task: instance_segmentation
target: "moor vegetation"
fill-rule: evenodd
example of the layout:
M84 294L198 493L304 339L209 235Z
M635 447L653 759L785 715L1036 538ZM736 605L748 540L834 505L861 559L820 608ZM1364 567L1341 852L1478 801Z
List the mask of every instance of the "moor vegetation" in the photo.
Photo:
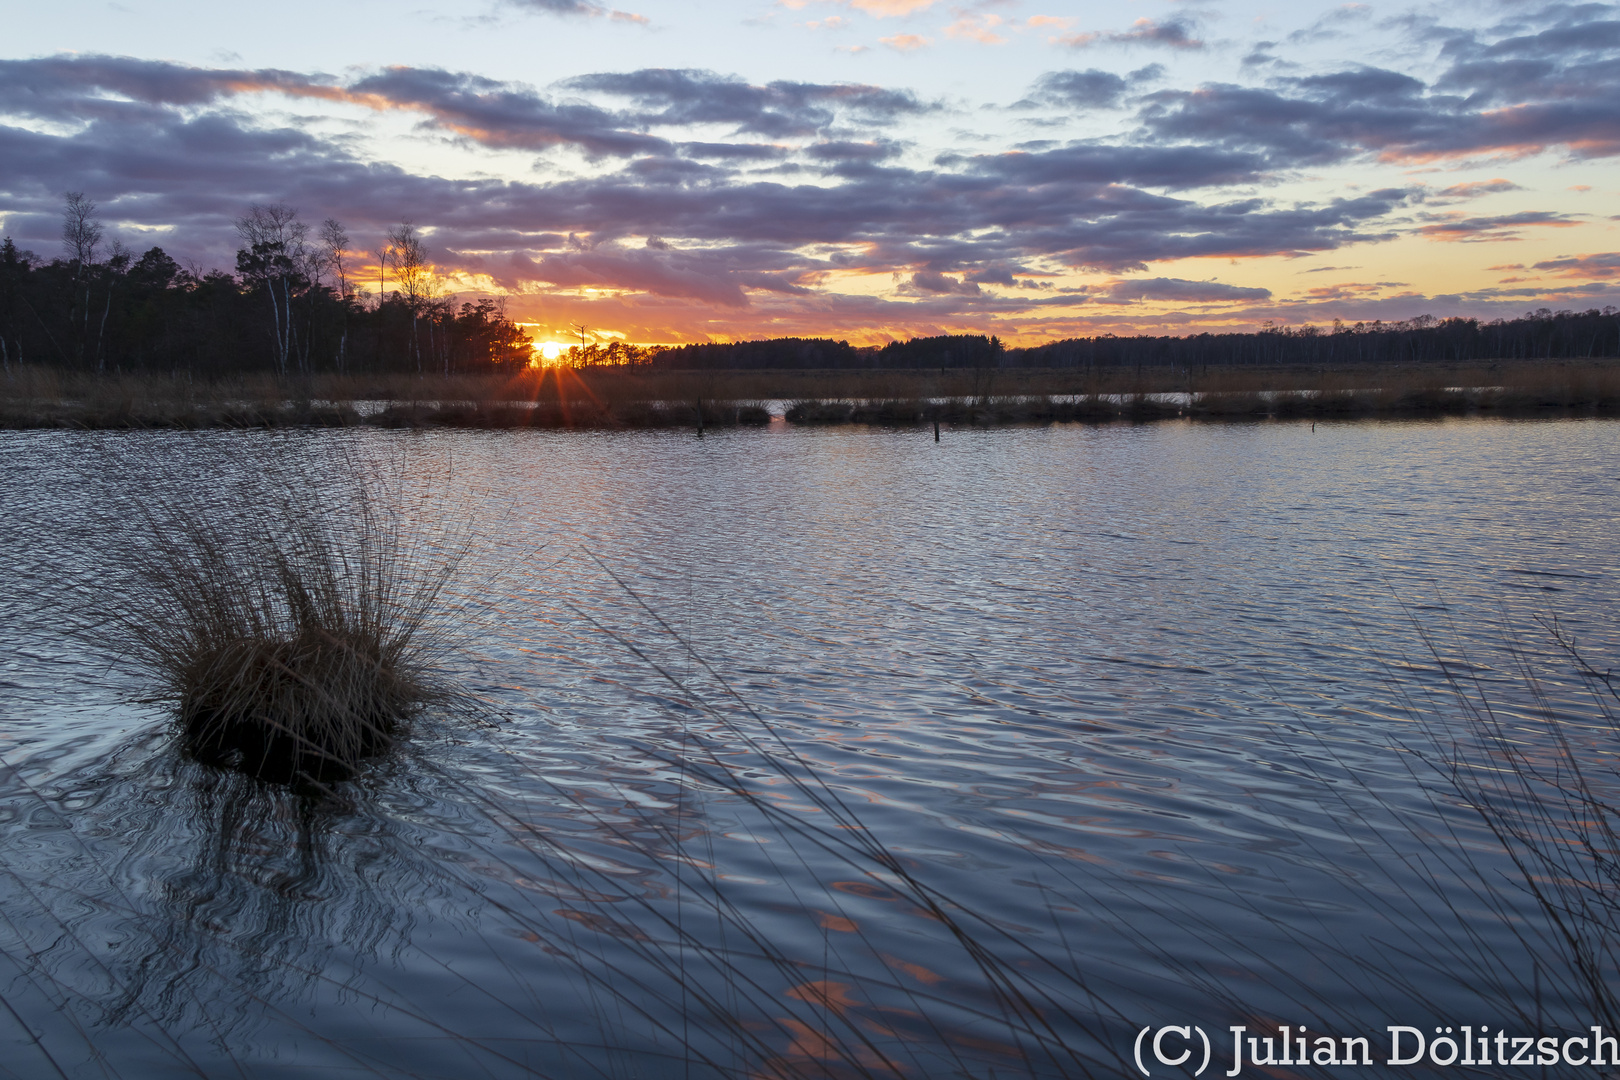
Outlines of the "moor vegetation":
M1396 368L1329 369L1254 367L1193 372L1180 369L714 370L672 371L643 366L518 368L504 374L436 376L380 373L279 378L268 373L206 379L154 374L80 374L30 366L0 378L0 428L176 428L323 426L628 429L653 428L701 429L767 424L778 414L791 424L982 425L1017 423L1144 421L1174 418L1248 420L1272 418L1343 419L1380 415L1608 415L1620 410L1620 366L1611 361L1542 361L1480 365L1431 364Z
M407 526L403 460L377 459L344 446L330 447L319 474L289 463L277 443L208 442L189 448L182 461L153 448L125 447L108 463L152 479L113 498L106 532L121 553L104 580L86 586L102 598L89 628L96 639L120 641L122 652L145 676L156 701L168 702L178 720L181 745L195 759L272 781L323 784L350 777L365 759L388 751L407 720L427 705L450 706L459 696L434 671L451 640L437 617L467 541Z

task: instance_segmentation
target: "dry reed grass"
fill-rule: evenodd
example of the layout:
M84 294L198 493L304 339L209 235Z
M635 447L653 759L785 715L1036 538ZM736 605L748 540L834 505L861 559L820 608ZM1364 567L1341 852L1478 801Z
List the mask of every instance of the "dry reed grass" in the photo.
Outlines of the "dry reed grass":
M436 662L452 642L436 617L436 606L466 549L466 537L434 536L426 543L408 528L404 464L341 445L314 461L271 438L243 435L186 449L186 476L155 450L124 447L116 471L147 475L148 481L117 499L120 573L109 597L106 624L178 717L183 746L193 757L277 782L326 783L350 776L365 758L387 751L406 719L426 704L455 701L457 692L436 675Z
M187 428L308 426L622 428L694 427L768 423L764 400L790 401L789 420L805 423L911 424L936 421L970 424L1067 421L1147 420L1182 415L1205 418L1320 417L1384 414L1620 412L1620 364L1602 361L1545 361L1490 364L1383 366L1324 369L1244 367L1194 371L1178 368L787 371L652 371L638 368L524 369L509 374L476 376L322 375L284 381L260 375L211 380L161 375L72 376L52 369L20 368L0 378L0 427ZM1167 394L1188 395L1184 400L1161 400Z
M1512 644L1522 678L1533 698L1532 732L1524 731L1523 721L1498 708L1481 683L1447 672L1455 707L1468 721L1463 737L1430 726L1426 731L1436 769L1451 792L1475 814L1511 859L1517 888L1546 922L1541 932L1525 931L1521 937L1538 961L1533 1002L1539 1007L1544 996L1575 1003L1582 1015L1612 1031L1620 1030L1620 763L1620 675L1594 666L1555 620L1539 619L1541 628L1584 685L1591 708L1578 719L1561 714L1537 684L1522 646ZM1476 874L1474 900L1506 924L1514 913ZM1518 990L1530 989L1521 975Z

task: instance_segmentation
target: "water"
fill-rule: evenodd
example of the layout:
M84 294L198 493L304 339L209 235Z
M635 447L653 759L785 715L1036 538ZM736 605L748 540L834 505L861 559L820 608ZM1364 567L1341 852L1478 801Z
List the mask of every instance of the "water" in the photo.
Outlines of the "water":
M8 433L0 436L0 537L12 584L0 599L0 829L6 855L0 882L0 1075L679 1076L767 1070L789 1075L1122 1075L1142 1025L1306 1024L1314 1032L1381 1036L1386 1025L1539 1022L1549 1034L1593 1021L1531 974L1539 924L1495 842L1426 761L1436 731L1464 731L1455 692L1487 699L1530 754L1548 753L1550 714L1595 766L1613 760L1584 682L1537 619L1552 620L1600 667L1616 657L1618 427L1610 421L1458 421L1072 427L945 432L771 428L723 433L321 432L304 434ZM112 641L62 630L96 598L62 586L117 573L105 530L106 493L150 478L117 475L131 448L184 463L189 448L216 439L269 440L296 457L348 440L452 468L421 517L472 518L479 541L456 594L473 642L453 664L496 722L426 716L406 748L327 800L302 798L184 761ZM1016 974L1045 1011L1011 1020L982 964ZM992 959L962 948L950 925L967 928ZM835 828L841 804L864 829Z

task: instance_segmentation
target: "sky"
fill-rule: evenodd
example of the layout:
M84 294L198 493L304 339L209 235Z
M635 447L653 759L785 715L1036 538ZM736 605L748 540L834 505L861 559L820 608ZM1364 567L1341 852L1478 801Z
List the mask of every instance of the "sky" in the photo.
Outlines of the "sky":
M440 290L464 299L497 294L540 341L669 343L825 335L864 345L939 333L986 333L1018 345L1095 334L1166 334L1455 315L1506 319L1540 307L1582 310L1620 302L1620 5L1480 2L1467 5L1170 0L1059 4L1045 0L468 0L462 3L285 0L271 7L197 0L13 3L0 16L0 232L46 259L60 257L62 194L77 190L95 202L108 234L137 253L158 245L191 268L234 268L238 220L254 205L287 204L311 225L341 221L361 286L378 290L376 247L388 229L408 220L422 233Z

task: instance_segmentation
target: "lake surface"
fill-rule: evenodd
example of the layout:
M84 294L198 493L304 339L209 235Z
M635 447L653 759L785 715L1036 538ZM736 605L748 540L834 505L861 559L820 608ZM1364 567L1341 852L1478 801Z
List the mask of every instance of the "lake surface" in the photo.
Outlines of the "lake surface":
M1620 424L1602 421L1470 421L1083 426L949 431L770 428L716 433L416 432L0 434L0 755L0 1076L299 1076L1124 1075L1143 1026L1198 1025L1229 1049L1229 1025L1381 1037L1387 1025L1538 1025L1549 1035L1596 1023L1532 968L1543 927L1498 846L1433 764L1454 735L1471 762L1466 701L1485 700L1532 759L1550 754L1554 724L1595 768L1615 762L1587 686L1542 619L1603 668L1620 656ZM418 521L468 521L478 542L452 593L468 647L449 662L488 717L423 716L404 748L321 801L186 762L110 632L78 632L121 559L104 517L146 484L186 483L189 448L235 439L323 469L340 441L423 464Z

